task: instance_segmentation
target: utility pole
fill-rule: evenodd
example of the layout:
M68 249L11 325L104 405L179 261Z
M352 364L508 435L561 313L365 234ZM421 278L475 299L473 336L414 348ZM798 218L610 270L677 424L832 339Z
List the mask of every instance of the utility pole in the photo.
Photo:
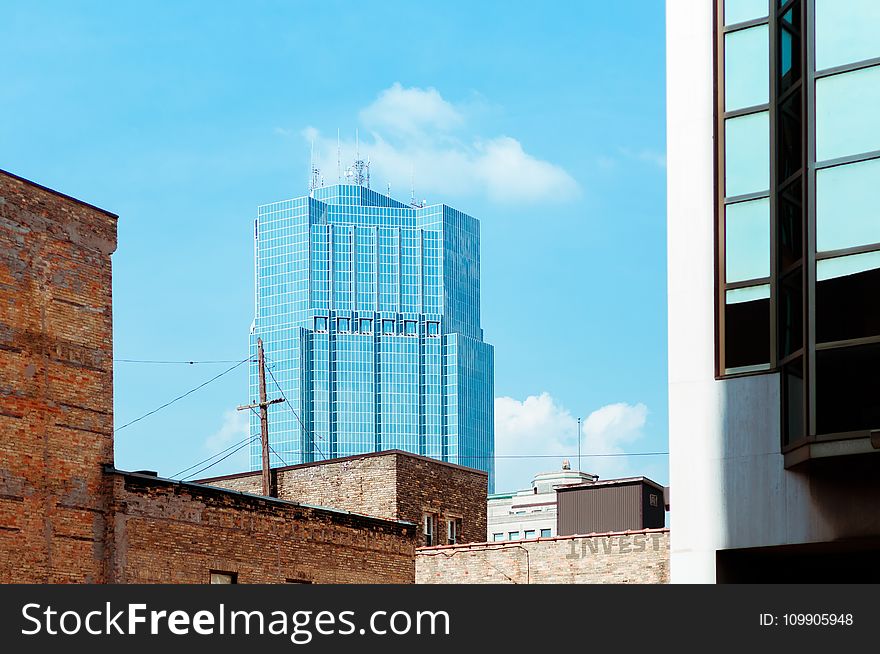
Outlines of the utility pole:
M269 438L268 429L268 406L285 400L282 397L267 401L265 374L265 357L262 339L258 338L257 342L258 350L259 403L236 407L239 410L251 410L259 407L260 426L261 430L262 462L262 495L270 496Z

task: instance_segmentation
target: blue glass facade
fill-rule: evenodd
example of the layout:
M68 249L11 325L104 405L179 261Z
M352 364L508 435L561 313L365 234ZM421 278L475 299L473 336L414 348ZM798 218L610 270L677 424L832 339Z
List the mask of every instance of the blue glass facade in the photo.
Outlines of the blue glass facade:
M484 342L480 321L480 286L479 221L445 205L410 206L354 183L317 188L312 195L261 206L255 223L256 307L249 347L254 354L258 336L263 339L269 373L267 384L269 397L278 396L276 382L292 406L279 403L269 407L271 465L293 464L389 449L400 449L484 470L489 474L489 493L494 490L493 347ZM252 441L251 468L260 468L259 439ZM250 369L250 397L258 397L256 363ZM251 416L251 435L259 434L258 417Z

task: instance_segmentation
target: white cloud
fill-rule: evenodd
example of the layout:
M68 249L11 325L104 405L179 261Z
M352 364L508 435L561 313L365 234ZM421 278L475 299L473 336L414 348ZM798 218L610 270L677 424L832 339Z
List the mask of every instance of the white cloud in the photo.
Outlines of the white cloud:
M380 93L376 100L360 112L360 120L367 130L360 133L358 145L361 157L371 159L372 187L385 191L387 182L392 184L392 195L406 198L414 176L417 199L440 200L448 197L484 195L496 203L515 203L570 200L579 194L579 185L562 167L529 154L515 138L503 135L487 138L476 134L469 118L474 112L472 105L452 103L444 99L436 89L406 88L397 83ZM335 181L336 138L323 136L315 127L309 126L301 132L307 143L314 142L327 184ZM349 137L341 144L343 168L353 160L356 143Z
M495 398L495 441L496 453L499 457L496 461L496 491L501 492L527 488L535 474L561 468L562 458L569 458L573 468L577 468L577 418L546 392L521 401L508 397ZM592 412L582 423L582 454L617 454L626 452L626 446L634 444L643 437L648 411L644 404L617 403L604 406ZM583 457L582 468L603 478L642 474L640 460L624 457ZM532 459L504 457L526 455L543 455Z
M626 148L621 148L620 152L625 157L639 162L646 163L661 169L666 169L666 154L652 149L646 149L634 150Z
M216 454L226 449L231 448L226 454L232 454L205 472L203 476L215 476L248 470L248 455L250 450L249 445L235 451L239 443L249 437L249 424L248 415L245 411L228 410L223 413L223 423L218 430L206 438L204 447L208 454Z
M415 87L405 88L396 82L391 87L381 92L376 100L360 112L361 122L370 129L408 136L420 137L428 130L451 131L461 126L464 121L463 115L450 103L443 99L437 90L433 88L422 89Z

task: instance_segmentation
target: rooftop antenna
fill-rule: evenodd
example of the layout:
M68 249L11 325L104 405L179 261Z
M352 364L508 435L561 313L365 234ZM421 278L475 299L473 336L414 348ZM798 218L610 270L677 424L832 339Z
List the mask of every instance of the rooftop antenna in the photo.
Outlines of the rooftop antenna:
M391 181L387 182L387 188L386 195L390 197L391 195Z
M416 206L414 190L414 164L411 163L411 206Z
M313 196L314 191L319 185L323 187L320 171L315 162L314 151L314 138L311 142L310 161L309 188L309 195Z
M354 162L346 171L345 176L353 183L362 186L370 187L370 163L369 158L366 162L360 158L359 147L359 132L356 128L356 157Z

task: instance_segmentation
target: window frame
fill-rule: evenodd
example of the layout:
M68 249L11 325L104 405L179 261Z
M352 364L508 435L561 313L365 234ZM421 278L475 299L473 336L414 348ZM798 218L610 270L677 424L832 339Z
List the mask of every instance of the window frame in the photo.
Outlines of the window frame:
M715 0L714 5L714 57L715 91L713 99L715 119L714 183L715 305L715 377L721 379L762 374L774 371L776 356L776 257L776 211L774 198L776 121L775 101L776 91L776 38L775 11L769 11L770 7L777 8L775 0L768 0L768 16L729 25L724 24L724 0ZM770 284L770 322L767 336L770 346L768 363L729 370L725 364L726 336L726 291ZM728 283L726 279L726 210L729 205L761 199L770 200L770 276ZM725 111L725 44L727 34L756 27L767 24L769 33L769 86L767 103ZM729 119L756 114L768 111L769 127L769 189L736 196L726 196L726 126Z
M213 569L209 569L208 576L208 585L223 585L238 584L238 572L219 570ZM213 582L214 575L227 577L231 580L228 583L224 582Z

